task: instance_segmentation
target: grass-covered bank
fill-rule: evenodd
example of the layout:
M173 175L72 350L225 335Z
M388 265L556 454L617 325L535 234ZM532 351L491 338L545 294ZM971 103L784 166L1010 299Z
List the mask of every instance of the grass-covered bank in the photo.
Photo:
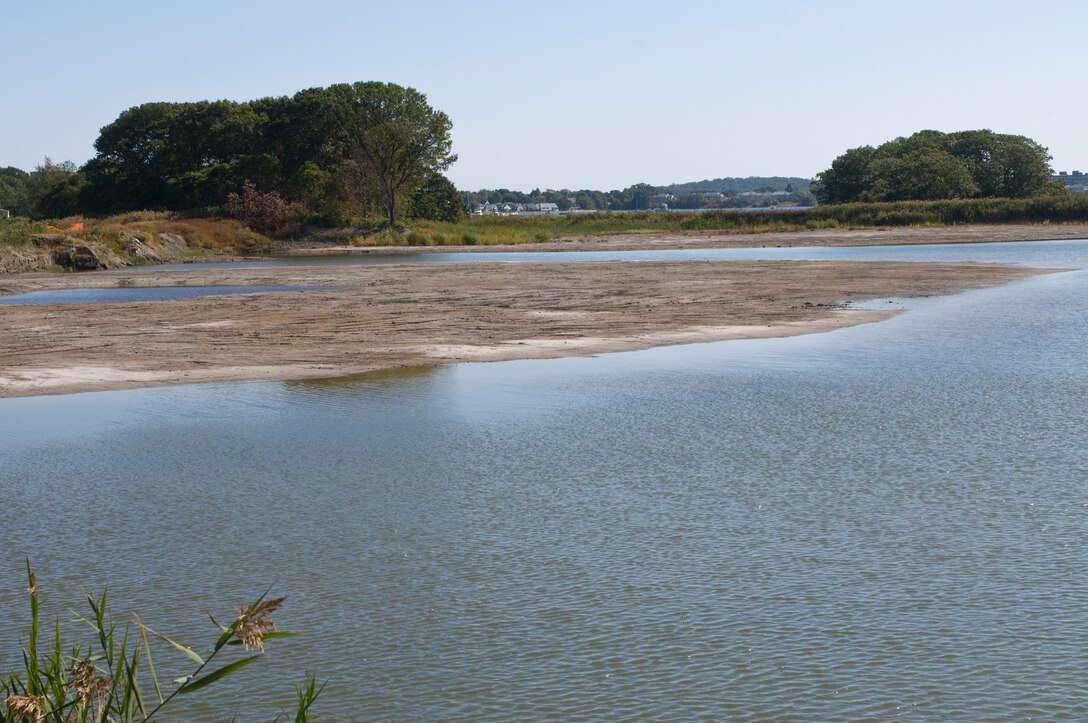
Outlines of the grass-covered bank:
M380 230L373 221L361 220L354 229L301 229L289 237L274 240L251 229L238 220L209 217L196 218L165 212L137 212L101 218L74 217L47 222L33 222L22 218L0 219L0 273L67 268L110 268L133 264L150 264L218 256L248 256L285 253L299 247L466 246L545 243L551 240L619 235L696 233L757 234L834 229L881 229L998 224L1071 224L1088 222L1088 194L1069 194L1023 199L979 199L850 204L797 210L611 213L537 216L471 216L457 222L413 221L406 229ZM65 265L69 259L86 259L89 250L91 260L81 266Z
M922 225L1025 223L1088 223L1088 193L1067 193L1026 198L993 198L865 203L819 206L803 211L806 220L832 220L841 225L876 227L892 227Z
M538 243L568 237L648 233L680 233L698 231L719 231L729 233L757 233L853 227L949 226L963 224L1036 223L1088 223L1088 194L1067 194L1023 199L969 199L942 201L919 201L833 205L794 210L741 211L609 213L562 216L473 216L455 223L428 221L413 222L407 233L384 233L353 239L353 244L361 246L413 245L428 246Z
M189 218L162 212L137 212L102 218L73 217L47 221L30 221L24 218L0 219L0 273L65 269L88 270L132 265L165 263L210 257L268 254L272 248L271 240L233 219Z

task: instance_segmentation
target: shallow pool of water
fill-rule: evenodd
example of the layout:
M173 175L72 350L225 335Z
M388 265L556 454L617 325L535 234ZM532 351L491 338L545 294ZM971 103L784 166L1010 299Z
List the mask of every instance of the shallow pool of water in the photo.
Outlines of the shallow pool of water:
M670 249L631 251L580 251L558 252L532 251L504 252L445 252L433 251L413 253L400 252L294 257L287 257L236 264L192 264L163 267L139 267L139 271L152 272L157 269L176 270L239 266L254 267L281 265L363 265L453 263L572 263L618 261L717 260L867 260L912 261L970 261L984 258L991 262L1033 265L1044 262L1052 266L1076 267L1083 257L1088 240L1057 240L1001 243L959 244L934 244L899 246L824 247L820 248L791 247L688 249Z
M306 291L328 287L299 286L222 285L218 286L126 287L47 290L0 296L0 304L29 305L111 303L165 301L186 299L205 296L279 292Z

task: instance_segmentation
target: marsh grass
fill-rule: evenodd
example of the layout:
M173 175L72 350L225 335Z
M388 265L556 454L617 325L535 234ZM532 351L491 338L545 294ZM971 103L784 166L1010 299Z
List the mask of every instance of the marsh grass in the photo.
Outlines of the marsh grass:
M358 236L349 241L354 246L416 246L534 244L558 239L623 234L680 233L691 232L740 233L782 232L818 229L1017 223L1088 223L1088 194L1069 193L1023 199L973 199L850 204L799 209L739 211L598 213L563 216L471 216L457 222L413 220L409 229L385 230ZM135 233L149 239L159 233L173 233L185 238L192 253L249 255L271 253L272 241L235 220L207 216L187 217L165 212L141 211L85 221L85 231L64 234L79 239L96 240L122 255L121 232ZM0 246L28 246L33 235L48 232L47 223L14 218L0 220ZM63 229L85 219L79 217L48 221L48 225ZM357 218L354 228L369 228L377 222Z
M428 236L431 245L439 245L447 239L459 239L467 245L522 244L547 242L551 239L599 235L697 232L746 233L783 232L819 229L921 226L946 226L963 224L1038 223L1088 223L1088 194L1070 194L1019 199L965 199L942 201L912 201L877 203L860 203L792 210L679 212L607 213L564 216L472 216L458 222L414 221L412 231Z
M238 611L230 625L222 625L209 615L218 636L204 655L155 631L136 616L131 625L120 626L111 614L106 592L98 596L83 591L90 615L77 615L77 621L89 626L93 642L84 646L69 644L62 633L60 622L56 621L52 642L40 646L39 596L36 575L27 562L27 572L31 619L27 641L23 649L23 669L0 680L0 723L111 723L151 721L178 697L192 695L261 659L267 641L294 636L276 629L271 616L282 605L284 598L268 599L266 593ZM151 644L154 639L160 649L187 658L192 672L172 681L162 681L156 673ZM322 690L311 676L303 686L296 688L297 707L293 715L279 715L276 720L308 721L310 709Z
M32 236L47 232L47 225L43 222L33 222L25 218L15 217L11 218L0 219L0 245L15 246L20 247L28 245Z

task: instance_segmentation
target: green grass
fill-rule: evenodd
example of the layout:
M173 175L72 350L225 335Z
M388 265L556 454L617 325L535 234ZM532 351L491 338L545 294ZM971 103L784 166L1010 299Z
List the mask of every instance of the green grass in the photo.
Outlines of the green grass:
M1088 222L1088 194L1069 194L1022 199L974 199L850 204L795 210L606 213L565 216L471 216L455 223L432 221L411 221L408 233L385 231L351 240L355 246L417 246L535 244L561 238L623 234L678 233L702 231L720 233L755 233L862 227L866 228L968 224ZM272 242L232 219L186 218L167 213L145 211L86 221L86 231L71 235L94 239L123 254L119 237L122 231L144 234L175 233L185 237L192 251L208 253L251 254L270 251ZM15 219L0 219L0 246L27 246L32 235L47 232L46 223ZM48 222L62 229L81 219L76 218Z
M1088 194L1071 194L1020 199L966 199L942 201L912 201L881 203L859 203L799 210L589 214L569 216L473 216L456 223L417 221L411 223L411 242L387 240L385 245L419 244L422 235L427 245L442 245L459 242L474 245L538 243L565 237L704 231L728 233L752 233L864 227L941 226L962 224L1037 223L1063 223L1088 222ZM372 236L359 245L376 245Z
M568 216L472 216L455 223L432 221L414 221L410 223L411 233L425 236L427 245L437 246L460 243L476 245L543 243L557 238L622 234L641 234L709 229L742 232L751 232L792 229L799 224L784 215L791 212L755 212L659 213L641 213L591 214ZM363 243L370 245L379 245L372 236Z
M47 225L43 222L32 222L25 218L15 217L6 219L0 219L0 245L15 246L25 246L30 243L30 239L33 235L47 232Z

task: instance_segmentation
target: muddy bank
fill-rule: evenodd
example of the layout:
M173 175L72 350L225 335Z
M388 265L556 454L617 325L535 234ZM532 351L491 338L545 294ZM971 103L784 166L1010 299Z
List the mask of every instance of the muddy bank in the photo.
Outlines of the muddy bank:
M886 313L842 309L843 302L879 297L929 295L1000 284L1040 272L1029 269L973 264L917 264L861 262L755 261L570 264L492 264L353 266L199 270L136 275L105 271L89 275L29 274L2 279L0 293L84 287L202 285L321 286L320 290L205 297L161 302L27 306L0 305L0 397L214 381L328 377L423 363L556 357L645 348L662 344L799 334L880 320Z

